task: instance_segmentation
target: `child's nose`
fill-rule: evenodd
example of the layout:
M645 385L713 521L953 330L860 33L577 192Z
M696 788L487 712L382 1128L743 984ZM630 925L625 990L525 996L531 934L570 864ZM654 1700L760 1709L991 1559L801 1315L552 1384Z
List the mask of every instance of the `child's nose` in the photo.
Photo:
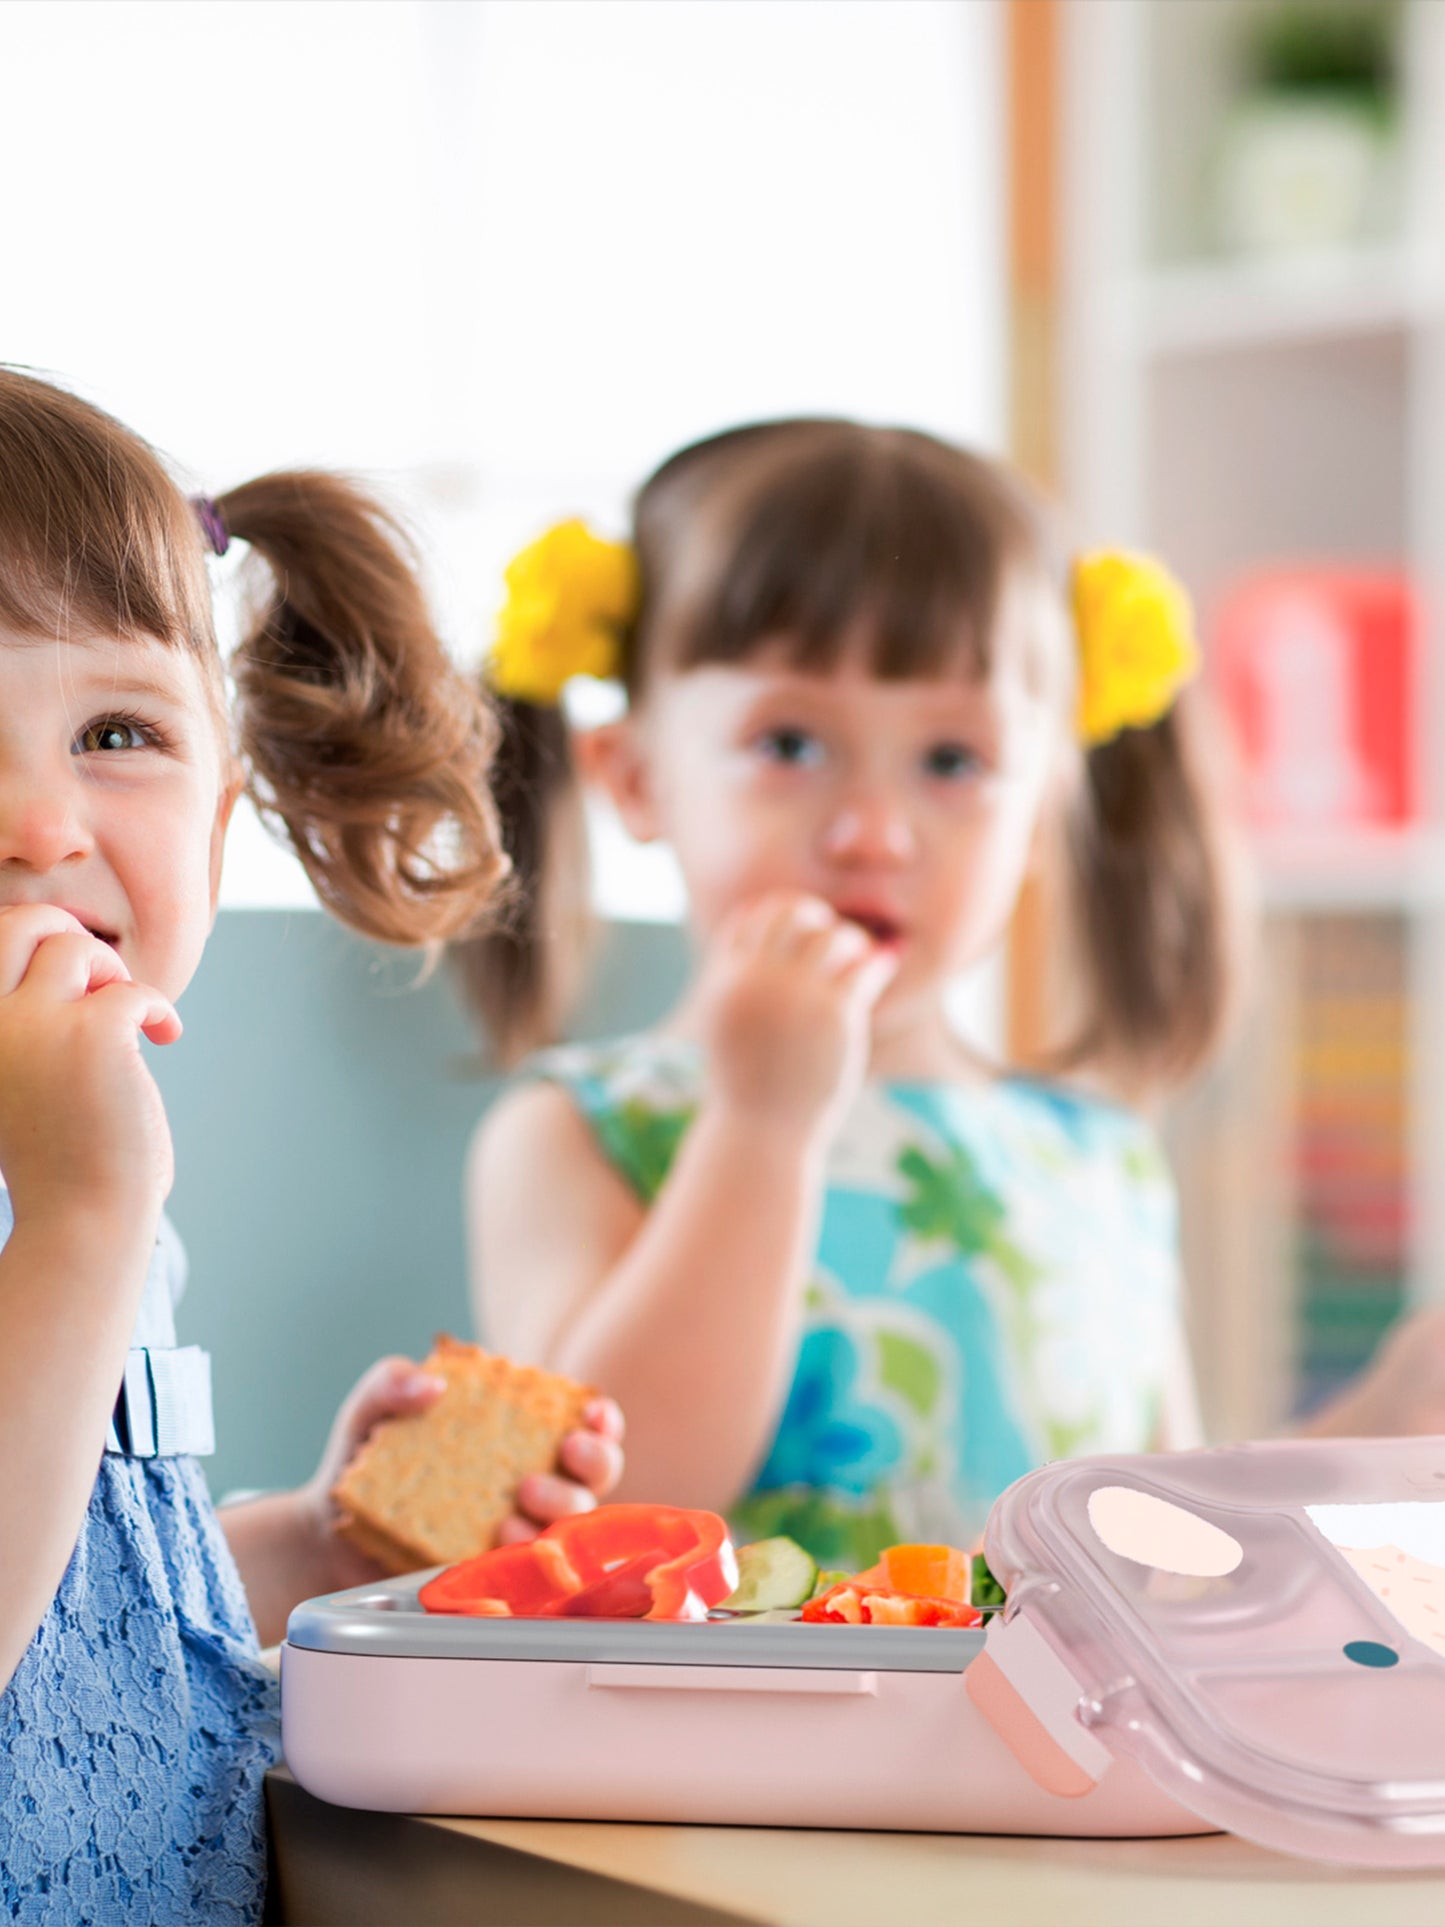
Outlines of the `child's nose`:
M899 799L881 790L875 792L854 794L843 800L825 828L824 847L829 859L858 865L899 863L908 861L916 851L913 827L907 811Z
M7 784L0 775L0 866L38 873L53 871L74 858L86 855L91 847L91 837L74 811L61 799L35 796L19 784Z

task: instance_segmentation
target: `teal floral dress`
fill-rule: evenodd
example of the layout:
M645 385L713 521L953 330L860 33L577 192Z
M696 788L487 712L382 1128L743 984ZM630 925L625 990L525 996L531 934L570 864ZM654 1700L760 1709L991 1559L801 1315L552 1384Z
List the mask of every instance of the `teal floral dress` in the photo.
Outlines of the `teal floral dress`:
M828 1566L858 1569L888 1544L907 1541L975 1543L997 1494L1031 1468L1069 1454L1148 1450L1158 1422L1162 1383L1179 1336L1180 1293L1174 1189L1154 1135L1134 1113L1053 1085L1008 1078L981 1087L895 1082L865 1086L829 1155L824 1216L791 1388L754 1487L734 1509L733 1526L747 1540L786 1532ZM644 1202L656 1197L701 1098L705 1063L696 1045L663 1037L549 1051L530 1068L569 1092L607 1157Z

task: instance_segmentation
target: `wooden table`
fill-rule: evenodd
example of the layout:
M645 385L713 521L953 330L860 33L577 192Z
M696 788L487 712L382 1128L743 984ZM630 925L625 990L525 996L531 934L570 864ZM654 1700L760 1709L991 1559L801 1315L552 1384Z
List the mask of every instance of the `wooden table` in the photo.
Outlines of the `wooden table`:
M439 1927L482 1922L491 1927L791 1927L1150 1927L1421 1927L1445 1920L1445 1875L1367 1874L1269 1853L1227 1835L1148 1841L1072 1841L992 1837L426 1818L371 1814L328 1806L310 1797L281 1768L267 1783L274 1850L273 1919L290 1927Z

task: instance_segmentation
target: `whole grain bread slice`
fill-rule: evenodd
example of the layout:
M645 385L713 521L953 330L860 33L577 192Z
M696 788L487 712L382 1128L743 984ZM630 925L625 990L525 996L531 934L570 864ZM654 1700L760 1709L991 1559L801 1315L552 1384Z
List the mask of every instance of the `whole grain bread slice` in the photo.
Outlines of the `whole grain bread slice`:
M562 1438L583 1423L583 1412L596 1391L562 1376L513 1363L443 1334L422 1368L446 1379L447 1389L425 1413L383 1421L352 1460L331 1493L341 1513L338 1529L352 1544L394 1573L456 1562L492 1548L500 1524L513 1511L518 1488L528 1473L554 1470Z

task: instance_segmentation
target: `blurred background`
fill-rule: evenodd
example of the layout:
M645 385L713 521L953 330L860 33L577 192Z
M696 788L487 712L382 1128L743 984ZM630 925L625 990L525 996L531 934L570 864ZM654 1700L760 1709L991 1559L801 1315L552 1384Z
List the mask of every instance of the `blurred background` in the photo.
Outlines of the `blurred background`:
M1445 841L1445 702L1440 629L1445 542L1445 150L1445 9L1434 0L1065 0L1048 19L1025 3L1010 15L1055 97L1046 181L1035 184L1040 234L1026 277L1027 353L1049 369L1050 408L1018 445L1026 462L1053 474L1088 529L1156 546L1183 575L1196 599L1213 687L1236 739L1239 797L1257 857L1265 939L1250 1022L1225 1062L1170 1118L1206 1418L1215 1437L1259 1435L1329 1396L1358 1368L1404 1305L1445 1298ZM1038 982L1020 953L1015 991Z
M1445 7L1436 0L223 0L10 0L0 11L8 260L3 357L65 379L142 431L206 490L280 464L329 463L369 475L416 527L449 637L464 661L480 657L508 555L563 513L618 529L630 487L672 446L742 417L815 411L913 423L1014 457L1073 510L1080 539L1160 548L1195 594L1216 693L1232 724L1266 919L1261 973L1247 1028L1223 1065L1170 1113L1207 1420L1217 1437L1263 1433L1339 1385L1406 1302L1445 1297L1445 694L1438 624L1445 545ZM492 1090L446 981L344 935L317 914L301 874L247 818L232 838L218 930L185 1005L186 1039L155 1058L179 1146L173 1213L193 1257L183 1335L216 1353L219 1491L304 1477L336 1400L373 1356L467 1329L459 1189L466 1138ZM579 1029L599 1034L649 1022L673 994L685 964L675 877L598 818L599 898L609 936ZM1028 906L1004 969L965 992L968 1022L1026 1060L1047 1030L1049 931Z

